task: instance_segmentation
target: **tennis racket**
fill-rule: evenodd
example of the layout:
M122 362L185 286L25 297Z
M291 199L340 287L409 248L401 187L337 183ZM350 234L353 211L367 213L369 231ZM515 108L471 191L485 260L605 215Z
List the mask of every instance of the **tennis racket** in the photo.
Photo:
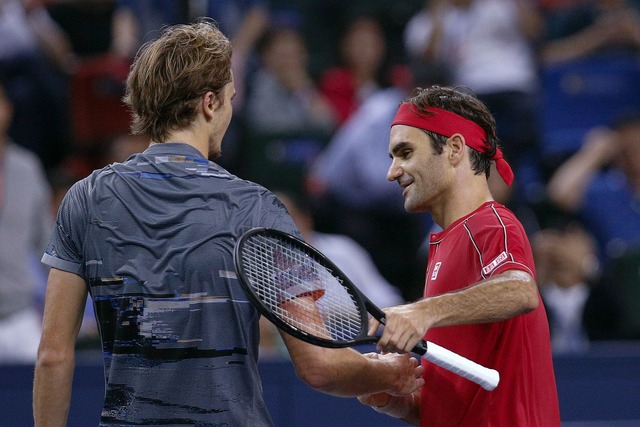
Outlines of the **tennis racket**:
M242 235L234 247L234 262L237 275L241 285L252 302L265 317L283 331L306 342L323 347L338 348L375 343L380 338L367 335L369 314L385 325L385 313L372 303L326 256L312 246L293 236L278 230L263 228L253 228ZM436 344L424 340L412 350L431 362L478 384L486 390L493 390L499 383L499 373L495 370L487 368Z

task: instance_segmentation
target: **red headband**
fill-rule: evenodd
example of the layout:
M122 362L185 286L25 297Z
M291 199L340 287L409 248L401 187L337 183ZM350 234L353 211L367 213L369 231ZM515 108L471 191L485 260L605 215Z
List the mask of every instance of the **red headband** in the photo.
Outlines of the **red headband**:
M465 143L472 148L485 154L488 148L486 144L487 137L484 129L474 122L450 111L434 107L429 107L425 109L433 115L428 115L417 111L412 103L405 102L401 104L391 126L398 125L406 125L437 133L444 136L449 137L456 133L463 135L465 139ZM495 161L497 170L500 175L509 186L515 177L511 168L504 158L501 150L497 146L495 154L491 159Z

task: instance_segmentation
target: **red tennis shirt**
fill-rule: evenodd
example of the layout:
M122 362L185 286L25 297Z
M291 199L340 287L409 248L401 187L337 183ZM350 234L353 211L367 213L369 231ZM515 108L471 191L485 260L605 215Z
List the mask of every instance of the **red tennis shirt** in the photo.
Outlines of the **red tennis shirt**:
M430 328L424 338L500 372L500 383L494 391L486 391L474 383L428 362L424 374L426 383L421 392L421 426L520 426L560 426L559 408L552 360L548 320L541 300L538 308L531 312L502 321L492 323ZM428 297L456 291L508 270L523 270L535 277L535 268L531 247L523 227L512 212L497 202L488 202L470 214L458 220L445 230L430 236L430 251L424 296Z

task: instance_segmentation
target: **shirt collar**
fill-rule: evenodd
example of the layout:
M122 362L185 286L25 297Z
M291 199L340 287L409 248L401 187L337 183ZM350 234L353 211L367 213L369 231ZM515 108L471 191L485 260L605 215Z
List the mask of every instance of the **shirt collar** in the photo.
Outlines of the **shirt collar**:
M188 144L179 142L168 142L164 143L156 143L148 147L144 152L145 155L151 155L155 156L162 155L182 155L200 159L207 160L202 154L201 152L194 147Z

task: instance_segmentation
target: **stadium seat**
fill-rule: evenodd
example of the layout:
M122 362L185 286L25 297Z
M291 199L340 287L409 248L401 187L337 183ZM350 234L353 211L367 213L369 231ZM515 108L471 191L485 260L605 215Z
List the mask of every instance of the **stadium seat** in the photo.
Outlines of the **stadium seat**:
M542 132L541 149L543 158L567 157L578 149L586 132L594 126L607 125L620 112L630 108L640 108L640 56L635 53L623 51L613 51L595 54L582 59L560 64L543 67L541 71L543 107L541 121Z

